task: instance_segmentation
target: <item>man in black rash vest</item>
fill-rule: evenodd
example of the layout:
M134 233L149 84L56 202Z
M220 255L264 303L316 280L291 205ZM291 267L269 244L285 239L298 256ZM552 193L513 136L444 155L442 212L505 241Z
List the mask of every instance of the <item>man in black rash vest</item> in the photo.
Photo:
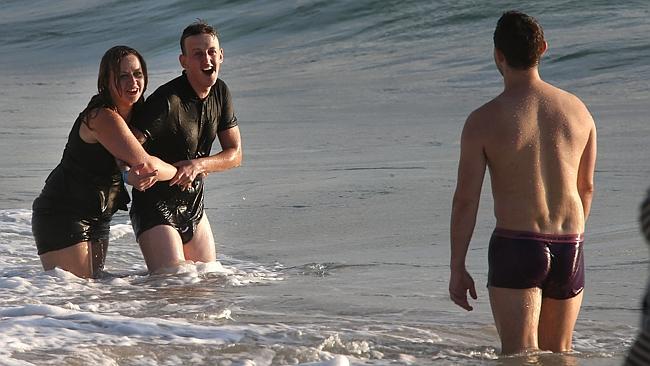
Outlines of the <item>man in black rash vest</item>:
M180 42L182 54L178 58L184 70L182 75L159 87L147 100L143 113L136 118L135 126L142 131L146 139L145 146L148 152L177 167L177 175L168 182L159 182L146 191L133 190L133 201L130 213L135 233L150 274L168 268L173 268L187 260L198 262L211 262L216 260L216 250L209 222L204 213L204 178L209 173L223 171L240 165L242 157L241 139L228 86L217 77L223 59L223 51L220 47L217 31L212 27L200 21L185 28ZM223 151L210 156L212 144L217 136Z

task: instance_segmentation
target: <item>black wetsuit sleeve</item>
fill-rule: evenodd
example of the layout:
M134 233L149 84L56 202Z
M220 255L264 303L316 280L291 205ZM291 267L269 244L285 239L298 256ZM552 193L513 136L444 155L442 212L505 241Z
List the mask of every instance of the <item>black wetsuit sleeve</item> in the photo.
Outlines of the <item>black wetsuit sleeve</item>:
M231 94L226 84L222 82L220 85L221 109L220 118L217 131L220 132L234 127L238 125L237 118L235 115L235 113Z
M134 126L140 130L145 136L147 138L147 142L156 140L160 136L165 133L165 129L169 127L166 122L170 109L168 99L160 96L155 93L147 99L144 107L138 118L135 120Z

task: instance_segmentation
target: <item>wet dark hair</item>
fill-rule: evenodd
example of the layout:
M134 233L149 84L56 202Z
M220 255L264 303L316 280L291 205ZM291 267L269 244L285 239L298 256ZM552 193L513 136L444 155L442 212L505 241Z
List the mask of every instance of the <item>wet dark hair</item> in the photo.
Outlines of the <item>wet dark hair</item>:
M504 13L498 21L493 37L495 48L504 54L507 63L511 68L526 70L538 65L542 52L545 40L543 30L541 26L536 19L521 12L517 11L509 11Z
M208 34L214 36L219 41L219 35L217 31L214 27L209 25L199 18L195 23L193 23L185 28L180 39L180 44L181 50L183 55L186 55L186 52L184 43L185 39L191 36L202 34Z
M101 60L98 74L97 87L98 93L92 97L86 108L81 112L82 120L87 126L90 112L95 110L97 114L97 108L107 108L112 110L116 110L116 105L110 93L110 86L112 82L119 92L119 81L121 70L121 62L124 57L130 55L135 55L139 60L144 78L144 85L141 97L134 106L134 109L140 107L144 102L144 93L147 87L148 79L147 67L143 57L138 51L128 46L119 45L113 47L106 51ZM114 77L111 79L111 72Z

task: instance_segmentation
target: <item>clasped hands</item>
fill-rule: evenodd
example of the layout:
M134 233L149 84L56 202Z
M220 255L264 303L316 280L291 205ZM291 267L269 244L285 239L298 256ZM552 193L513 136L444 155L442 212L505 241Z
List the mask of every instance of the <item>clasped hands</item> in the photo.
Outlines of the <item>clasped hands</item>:
M193 182L196 177L205 177L209 174L200 171L198 165L191 160L184 160L173 164L177 169L176 173L169 181L169 186L178 185L183 192L191 187ZM156 169L147 168L144 163L133 167L128 172L126 182L131 185L136 189L140 191L144 191L152 186L159 181L158 170Z

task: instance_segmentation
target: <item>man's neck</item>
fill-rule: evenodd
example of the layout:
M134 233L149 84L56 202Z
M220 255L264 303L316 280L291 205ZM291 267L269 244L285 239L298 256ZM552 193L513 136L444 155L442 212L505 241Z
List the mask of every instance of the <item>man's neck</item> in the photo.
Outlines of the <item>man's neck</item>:
M200 99L202 100L206 98L209 94L211 88L204 89L198 90L193 85L192 87L193 89L199 98Z
M526 70L521 70L509 68L505 70L504 75L504 85L506 90L511 89L530 86L542 80L539 74L538 67L534 67Z
M192 84L192 80L188 78L188 83L189 81L190 85L198 97L198 98L202 100L204 99L209 95L211 87L206 88L202 87L197 87L193 82Z

